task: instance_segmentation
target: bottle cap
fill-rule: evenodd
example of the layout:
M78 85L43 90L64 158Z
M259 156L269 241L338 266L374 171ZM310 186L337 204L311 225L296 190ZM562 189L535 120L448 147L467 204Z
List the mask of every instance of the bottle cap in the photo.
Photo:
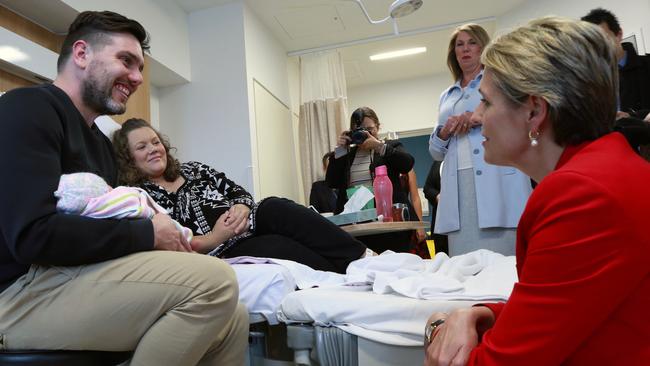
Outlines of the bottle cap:
M387 176L387 167L384 165L380 165L382 166L377 166L375 169L375 175L378 176Z

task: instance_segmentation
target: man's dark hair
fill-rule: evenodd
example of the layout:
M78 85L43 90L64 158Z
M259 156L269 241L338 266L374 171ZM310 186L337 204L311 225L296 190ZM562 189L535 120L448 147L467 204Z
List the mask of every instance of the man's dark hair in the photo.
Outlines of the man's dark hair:
M107 45L110 41L109 35L113 33L122 33L129 34L136 38L139 42L143 51L149 51L149 35L140 23L117 13L109 11L84 11L78 15L69 28L68 33L63 42L62 47L57 62L57 70L61 71L64 64L70 56L72 49L72 45L79 40L84 40L93 47Z
M602 23L606 23L609 29L615 34L621 33L621 28L619 22L617 18L613 13L608 10L601 8L597 8L591 10L588 14L582 17L581 20L589 22L598 25Z

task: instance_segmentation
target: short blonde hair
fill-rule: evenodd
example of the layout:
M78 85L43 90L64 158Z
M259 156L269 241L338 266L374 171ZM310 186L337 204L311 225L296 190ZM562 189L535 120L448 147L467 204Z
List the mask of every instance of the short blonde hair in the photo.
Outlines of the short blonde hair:
M615 46L599 27L587 22L555 17L545 17L532 21L528 24L498 38L486 47L482 55L482 62L493 77L496 87L509 99L514 103L521 103L530 95L539 96L549 104L549 116L555 137L555 142L562 146L593 140L611 131L615 120L618 85L618 71L615 54Z
M463 75L463 73L456 57L455 50L456 40L460 32L466 32L484 49L491 39L484 28L477 24L471 23L467 23L456 28L452 34L448 45L447 64L452 74L454 81L460 80Z

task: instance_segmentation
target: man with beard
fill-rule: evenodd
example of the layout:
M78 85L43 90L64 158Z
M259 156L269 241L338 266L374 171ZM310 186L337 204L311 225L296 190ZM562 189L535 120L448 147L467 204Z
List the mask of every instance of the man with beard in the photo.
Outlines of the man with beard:
M143 54L148 48L148 35L139 23L115 12L82 12L71 25L59 56L57 77L53 84L13 90L0 97L0 166L6 176L0 183L0 350L48 349L134 351L131 363L135 365L238 365L243 363L248 331L247 312L238 302L238 286L232 269L214 257L192 254L189 245L168 216L159 214L150 220L123 220L97 219L57 213L54 192L63 173L90 172L99 175L112 185L116 183L116 167L111 143L93 123L99 115L124 113L129 96L142 84Z

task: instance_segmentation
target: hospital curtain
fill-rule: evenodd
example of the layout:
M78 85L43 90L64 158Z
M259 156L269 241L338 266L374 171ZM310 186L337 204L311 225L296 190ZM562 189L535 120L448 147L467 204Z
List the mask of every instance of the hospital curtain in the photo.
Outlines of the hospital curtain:
M299 120L299 143L301 158L302 177L307 203L312 182L324 178L322 167L322 155L334 149L339 134L345 129L347 117L347 98L345 78L340 53L336 50L308 54L300 57L300 72L301 90Z

